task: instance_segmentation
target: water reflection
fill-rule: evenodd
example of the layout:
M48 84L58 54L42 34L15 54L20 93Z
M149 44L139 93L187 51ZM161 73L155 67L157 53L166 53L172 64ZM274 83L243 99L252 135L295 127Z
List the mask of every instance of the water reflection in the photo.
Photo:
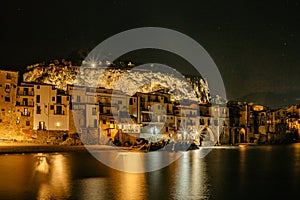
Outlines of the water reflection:
M55 154L24 154L0 155L0 199L7 199L133 199L251 199L262 198L269 199L292 199L292 197L300 195L299 187L300 183L300 143L288 146L253 146L229 148L215 148L203 159L200 151L192 151L184 153L181 158L164 168L152 172L131 174L112 169L104 165L88 153L83 152ZM157 161L163 162L164 157L159 154L152 154ZM152 164L143 159L144 164Z
M112 181L112 185L114 188L114 195L115 199L125 200L134 199L147 199L145 195L149 192L147 190L146 179L146 175L141 173L142 174L133 174L120 172L116 172L111 174Z
M166 152L162 151L145 153L136 152L116 151L103 151L99 152L92 152L92 155L98 160L107 166L117 170L129 173L143 173L158 170L169 165L180 157L182 153L180 152Z
M183 199L209 199L208 189L207 174L205 161L201 157L201 150L191 152L187 152L183 154L179 161L180 162L176 177L176 182L175 180L176 185L174 194L174 198Z
M48 174L49 172L49 163L48 158L49 160L48 156L45 155L41 153L39 153L35 156L36 160L36 165L35 169L36 171L44 174Z
M37 195L37 199L54 199L65 198L70 196L70 175L69 164L65 156L61 154L48 155L42 154L38 154L36 157L36 166L35 170L36 172L33 180L40 183L38 189Z
M108 187L107 182L104 178L94 177L92 178L87 178L81 179L76 181L75 185L76 187L76 191L74 195L73 193L74 197L76 194L76 199L99 199L100 197L103 199L111 199L109 196L109 186Z

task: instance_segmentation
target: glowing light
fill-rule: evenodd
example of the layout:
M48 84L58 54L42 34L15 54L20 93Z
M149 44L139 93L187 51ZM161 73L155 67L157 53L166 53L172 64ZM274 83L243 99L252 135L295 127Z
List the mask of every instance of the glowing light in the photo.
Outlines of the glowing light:
M61 122L57 122L56 125L58 127L60 127L61 124L59 123Z

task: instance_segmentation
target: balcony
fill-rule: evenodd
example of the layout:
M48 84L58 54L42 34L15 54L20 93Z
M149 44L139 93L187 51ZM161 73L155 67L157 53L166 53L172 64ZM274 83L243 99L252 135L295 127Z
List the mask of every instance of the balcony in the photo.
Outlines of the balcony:
M18 90L17 95L22 96L34 96L34 92L27 92L23 91L19 91Z
M56 110L58 111L54 111L54 115L65 115L65 112L64 111L60 111Z
M32 103L26 103L22 102L24 103L16 102L16 106L21 106L28 107L32 107L35 105Z
M24 117L30 117L30 113L27 113L21 112L21 116Z

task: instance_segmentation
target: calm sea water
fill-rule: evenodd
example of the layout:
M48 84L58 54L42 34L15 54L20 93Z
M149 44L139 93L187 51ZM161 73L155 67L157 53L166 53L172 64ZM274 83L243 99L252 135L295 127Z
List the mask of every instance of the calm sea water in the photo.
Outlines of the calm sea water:
M90 154L85 152L38 154L18 154L0 155L0 199L122 199L126 200L135 199L252 199L297 199L300 195L300 143L286 146L259 146L237 147L225 147L213 149L206 157L200 158L198 151L191 151L184 154L181 158L164 168L156 171L139 174L124 173L110 168L102 164Z

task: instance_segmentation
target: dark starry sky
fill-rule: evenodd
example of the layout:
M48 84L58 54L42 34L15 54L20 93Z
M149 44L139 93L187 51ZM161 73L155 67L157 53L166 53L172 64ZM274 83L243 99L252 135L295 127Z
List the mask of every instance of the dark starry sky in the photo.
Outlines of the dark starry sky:
M24 70L26 66L40 61L58 58L65 58L75 51L86 48L91 49L105 39L115 34L128 29L147 26L165 27L179 31L193 38L205 48L218 66L224 81L228 97L232 99L253 93L268 92L277 93L292 93L296 97L300 95L300 1L294 0L266 1L247 1L237 0L219 1L215 0L181 1L183 3L173 3L176 1L122 1L118 0L96 1L19 1L12 0L0 2L0 42L1 46L0 59L0 67L20 70ZM185 60L175 59L173 55L163 52L150 52L144 53L138 53L132 58L138 61L153 61L175 65L188 73L192 73L190 67L182 67L186 65Z

